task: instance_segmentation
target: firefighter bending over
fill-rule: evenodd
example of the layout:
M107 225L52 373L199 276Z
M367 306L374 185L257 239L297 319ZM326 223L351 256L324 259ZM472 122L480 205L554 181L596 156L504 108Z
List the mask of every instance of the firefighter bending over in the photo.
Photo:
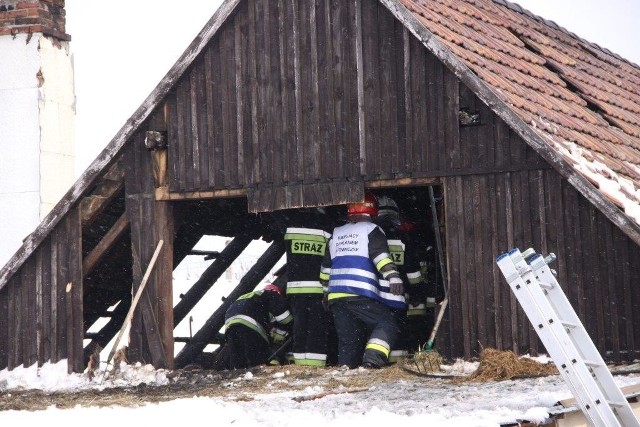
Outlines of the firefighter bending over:
M225 369L241 369L260 365L268 363L271 350L270 330L273 323L277 323L284 330L289 331L293 320L285 298L282 294L284 285L286 281L286 274L276 279L273 284L268 284L262 289L247 293L239 297L227 310L225 316Z

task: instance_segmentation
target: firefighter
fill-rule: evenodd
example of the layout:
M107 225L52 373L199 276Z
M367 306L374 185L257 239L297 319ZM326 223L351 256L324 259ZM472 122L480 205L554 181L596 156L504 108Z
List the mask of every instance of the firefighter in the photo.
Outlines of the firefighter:
M360 366L379 368L387 365L390 351L399 333L397 323L390 308L404 308L403 287L396 265L392 261L385 235L381 228L372 222L378 212L377 202L374 195L366 192L364 202L347 204L347 223L334 229L320 270L321 280L328 285L326 298L333 317L338 339L338 364L354 368Z
M296 365L317 366L327 366L327 352L330 323L329 316L322 304L324 289L317 275L326 250L327 242L330 236L328 222L323 208L304 208L290 212L287 216L288 223L284 238L286 246L286 269L288 279L286 289L286 294L291 308L292 314L296 320L293 326L293 341L291 349L291 355Z
M278 324L280 328L288 332L293 322L293 317L289 310L287 301L283 294L283 290L287 275L283 275L261 289L242 295L228 308L225 314L225 349L226 369L241 369L260 365L268 363L271 350L271 340L269 334L274 324Z
M398 268L398 272L403 282L405 291L408 291L407 269L405 263L407 256L413 259L414 251L406 247L407 238L400 231L400 211L397 204L392 198L385 196L380 196L378 199L378 215L375 221L385 233L391 257ZM402 307L390 307L396 319L400 333L395 345L391 350L389 357L389 362L397 362L399 358L406 357L409 353L405 338L407 322L407 312L406 295L403 295L402 302ZM420 264L416 261L416 270L420 270Z

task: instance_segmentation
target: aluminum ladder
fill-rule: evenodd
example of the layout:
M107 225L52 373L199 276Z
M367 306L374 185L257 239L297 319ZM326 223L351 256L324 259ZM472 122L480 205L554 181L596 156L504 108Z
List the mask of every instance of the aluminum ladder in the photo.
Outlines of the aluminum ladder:
M615 383L612 375L560 286L548 264L556 259L553 253L545 258L530 248L522 253L515 247L495 260L517 299L574 396L579 407L592 426L599 427L640 427L640 424L623 393Z

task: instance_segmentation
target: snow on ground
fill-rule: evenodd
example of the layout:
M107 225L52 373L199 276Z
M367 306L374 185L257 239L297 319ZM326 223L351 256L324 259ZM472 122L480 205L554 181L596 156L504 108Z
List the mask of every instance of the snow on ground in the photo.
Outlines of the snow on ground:
M337 368L323 371L324 381L312 383L294 375L285 367L274 368L268 382L260 388L251 389L251 383L258 380L250 371L231 378L224 383L226 392L219 397L200 397L184 398L132 408L113 405L108 407L78 406L72 409L58 409L54 407L39 411L0 411L0 425L35 425L39 423L69 422L73 425L84 423L93 427L112 426L117 419L125 419L127 425L139 422L173 425L185 418L209 420L217 426L292 426L305 427L321 425L344 426L364 425L371 426L386 426L400 422L434 426L498 426L525 420L538 423L548 422L549 410L560 400L572 396L560 376L482 383L457 383L448 378L406 377L389 382L383 381L357 391L340 384L346 380L380 373L360 368L352 370ZM165 385L173 381L167 371L156 370L149 366L123 364L121 373L114 377L98 375L91 380L84 374L66 374L66 359L56 364L46 364L39 369L35 366L0 371L0 394L12 394L19 398L22 390L37 389L49 392L60 391L104 390L110 387L127 387L145 383L151 386ZM449 375L463 375L474 371L478 364L459 360L447 368ZM614 376L617 385L622 386L640 383L639 375ZM249 399L247 390L254 390ZM322 397L327 390L333 393Z

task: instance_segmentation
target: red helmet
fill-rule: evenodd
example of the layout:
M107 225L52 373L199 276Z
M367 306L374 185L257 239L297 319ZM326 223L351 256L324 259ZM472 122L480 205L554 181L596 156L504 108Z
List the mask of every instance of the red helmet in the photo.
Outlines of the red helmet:
M277 285L273 284L268 284L264 286L263 290L266 291L271 291L276 292L281 295L282 295L282 291Z
M347 213L349 216L354 215L361 215L365 214L371 216L369 217L375 218L378 214L378 203L376 197L370 192L366 192L365 195L364 202L349 203L347 207Z

